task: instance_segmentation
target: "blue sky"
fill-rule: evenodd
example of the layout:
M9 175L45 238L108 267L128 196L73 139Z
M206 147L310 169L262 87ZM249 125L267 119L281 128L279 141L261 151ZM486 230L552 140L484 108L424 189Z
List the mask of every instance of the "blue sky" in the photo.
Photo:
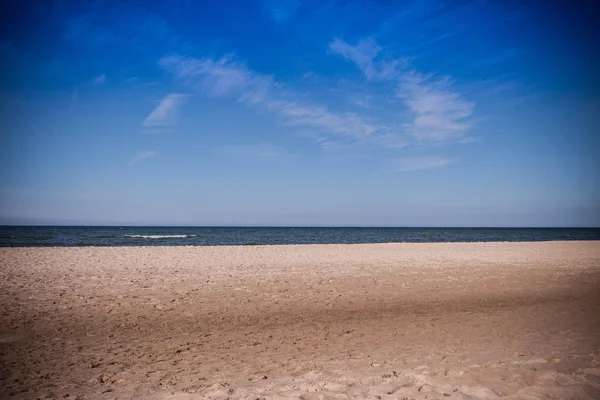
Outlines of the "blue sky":
M594 1L525 1L281 1L180 1L41 1L2 5L0 100L0 224L390 226L600 226L600 69Z

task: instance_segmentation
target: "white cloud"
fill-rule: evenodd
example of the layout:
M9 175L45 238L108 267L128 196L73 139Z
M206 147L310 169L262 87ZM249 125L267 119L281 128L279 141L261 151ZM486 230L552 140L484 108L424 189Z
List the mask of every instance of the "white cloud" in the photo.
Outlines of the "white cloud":
M263 92L272 88L273 82L271 77L254 73L247 68L244 65L233 60L229 57L225 57L215 60L209 58L199 59L176 56L161 58L160 65L171 72L178 78L191 85L209 94L214 96L237 95Z
M372 98L368 95L361 95L363 96L358 96L354 99L353 103L357 106L366 109L372 109L373 107L371 99Z
M106 76L105 74L101 74L93 79L91 83L94 85L101 85L105 83L106 83Z
M135 154L135 155L129 164L132 165L152 157L155 156L156 152L155 151L151 151L145 150L147 151L141 151Z
M361 117L354 113L346 113L338 114L330 112L324 107L311 105L307 105L292 101L268 101L267 106L277 114L286 118L286 124L291 125L318 129L327 132L345 136L349 136L358 139L365 139L371 136L382 128L370 123L365 122Z
M160 63L164 68L172 72L177 78L200 91L212 96L227 96L232 97L249 106L258 106L275 116L280 118L282 124L317 130L324 134L333 134L362 140L375 135L385 128L373 123L354 113L337 113L329 111L326 107L303 100L299 100L300 96L285 88L268 75L263 75L250 70L243 64L226 57L217 60L209 59L197 59L174 56L162 59Z
M329 46L331 52L342 56L348 60L353 61L363 72L368 79L373 80L388 80L394 78L399 72L399 68L407 62L403 59L387 60L375 60L382 49L373 39L369 37L358 42L357 46L352 46L342 40L336 38Z
M455 159L446 158L434 156L421 156L419 157L409 157L402 159L398 160L399 167L394 169L389 172L403 172L415 170L421 170L434 168L443 166L452 163L456 161Z
M304 73L302 76L302 80L312 82L318 82L320 79L319 75L313 71L311 71Z
M462 140L472 125L469 120L474 111L474 103L466 101L463 97L453 86L451 80L447 77L437 78L432 75L426 75L407 67L405 59L385 60L376 59L382 50L371 37L360 41L357 45L353 46L339 39L335 39L329 46L332 53L340 55L356 64L369 80L393 80L397 82L396 95L411 113L411 122L403 125L405 133L420 141L442 142L452 140Z
M412 116L412 121L405 125L407 132L418 140L438 142L442 141L462 139L467 132L472 126L468 119L473 114L474 103L465 101L460 94L452 89L451 83L448 78L438 79L421 74L415 71L410 71L402 74L399 80L396 94L410 111Z
M143 126L149 128L164 128L172 129L177 125L179 117L179 109L184 103L187 96L184 94L169 94L163 98L159 104L147 117L143 122Z

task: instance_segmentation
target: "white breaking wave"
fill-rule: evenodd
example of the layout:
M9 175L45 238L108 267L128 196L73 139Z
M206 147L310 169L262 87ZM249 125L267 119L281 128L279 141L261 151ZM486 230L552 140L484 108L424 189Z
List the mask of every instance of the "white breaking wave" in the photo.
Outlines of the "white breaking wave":
M194 237L197 235L125 235L125 237L132 238L154 239L175 238L181 238Z

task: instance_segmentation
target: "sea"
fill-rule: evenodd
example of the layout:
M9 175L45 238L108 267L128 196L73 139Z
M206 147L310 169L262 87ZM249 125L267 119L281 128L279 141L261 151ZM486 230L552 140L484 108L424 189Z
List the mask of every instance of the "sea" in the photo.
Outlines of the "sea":
M600 228L458 228L358 227L198 227L86 226L1 226L0 231L0 247L56 247L79 246L202 246L249 245L318 244L398 243L469 242L514 242L580 240L600 240Z

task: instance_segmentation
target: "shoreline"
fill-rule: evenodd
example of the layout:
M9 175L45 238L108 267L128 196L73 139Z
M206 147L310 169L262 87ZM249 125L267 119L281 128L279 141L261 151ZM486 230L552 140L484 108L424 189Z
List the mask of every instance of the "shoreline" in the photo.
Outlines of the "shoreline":
M117 399L263 399L374 398L440 399L545 398L592 399L600 397L600 251L600 241L549 241L541 242L474 242L229 246L108 246L0 248L0 381L0 395L17 399L44 398Z
M58 248L69 249L92 248L155 248L159 247L178 248L203 248L244 247L274 247L297 246L353 246L376 245L442 245L465 244L525 244L548 243L596 243L600 244L600 240L593 239L587 240L576 239L572 240L548 240L526 241L467 241L425 242L370 242L348 243L309 243L287 244L219 244L199 245L195 244L185 245L106 245L97 246L93 245L67 246L58 245L44 246L8 246L0 247L0 249L43 249ZM162 240L160 239L149 239L152 240Z

